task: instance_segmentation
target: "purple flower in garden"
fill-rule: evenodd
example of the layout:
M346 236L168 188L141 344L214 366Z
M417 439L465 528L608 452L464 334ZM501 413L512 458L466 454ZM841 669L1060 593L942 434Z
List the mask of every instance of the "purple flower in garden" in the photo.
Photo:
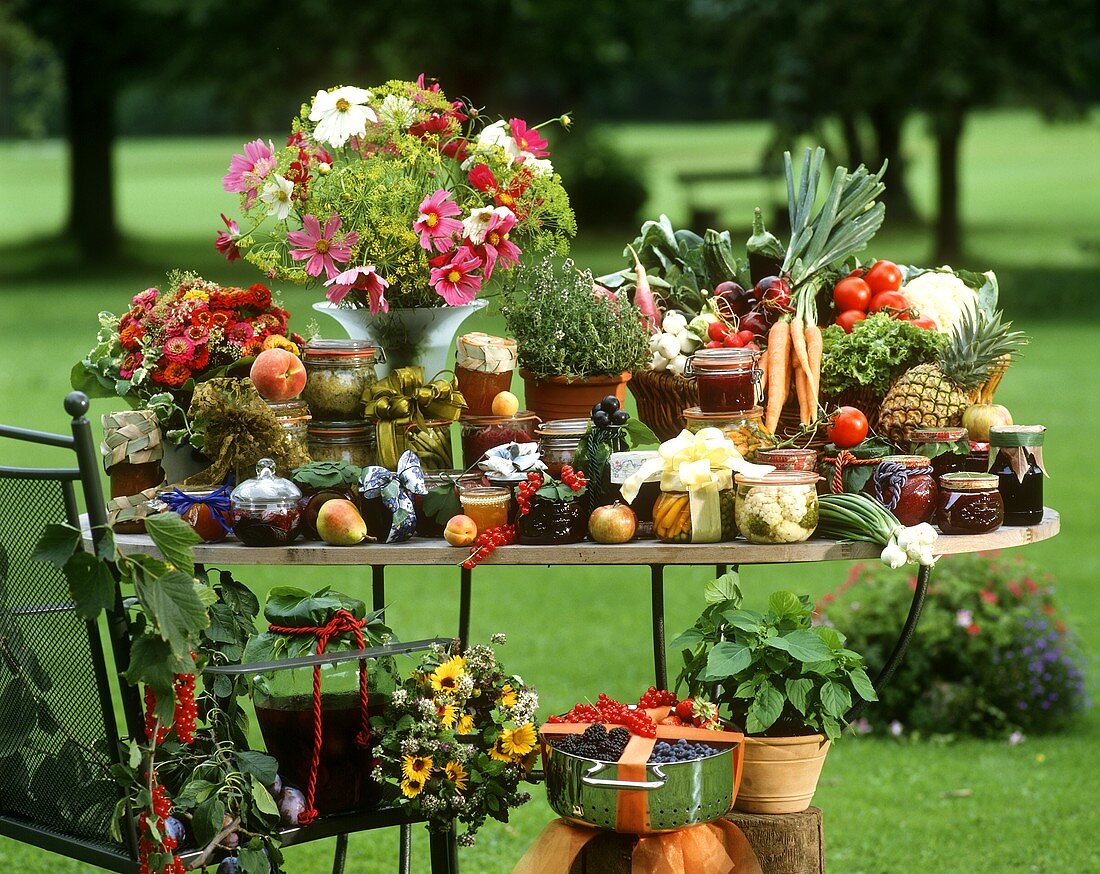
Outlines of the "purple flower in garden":
M961 609L956 612L955 617L956 625L965 628L973 624L973 616L971 611L965 609Z
M274 147L270 139L266 146L260 138L244 145L244 154L233 154L227 173L223 177L223 189L228 192L246 194L247 199L246 206L250 206L256 195L261 184L269 173L275 168Z

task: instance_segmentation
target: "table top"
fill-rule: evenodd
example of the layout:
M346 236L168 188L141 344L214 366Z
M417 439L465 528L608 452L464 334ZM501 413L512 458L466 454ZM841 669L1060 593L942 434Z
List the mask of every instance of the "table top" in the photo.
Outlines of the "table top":
M541 546L512 545L500 548L482 562L486 565L657 565L764 564L854 560L878 557L882 549L875 544L816 539L802 543L779 545L756 545L739 538L735 541L710 544L667 544L650 538L619 545L605 545L589 542ZM200 564L223 565L459 565L468 550L449 546L444 540L418 538L399 544L367 544L345 547L331 546L322 542L300 541L284 547L249 547L232 538L222 543L195 545L195 560ZM979 552L1027 545L1054 537L1060 531L1060 515L1048 507L1041 522L1031 526L1006 526L984 535L940 535L935 551L939 555ZM118 546L123 553L143 553L161 557L148 535L115 535ZM86 541L90 540L86 517L82 517Z

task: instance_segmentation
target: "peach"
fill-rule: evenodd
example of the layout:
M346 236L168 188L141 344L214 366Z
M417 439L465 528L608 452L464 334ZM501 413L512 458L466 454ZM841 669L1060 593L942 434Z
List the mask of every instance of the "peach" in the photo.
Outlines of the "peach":
M317 530L322 539L330 545L347 546L358 544L367 539L367 530L365 522L354 504L346 499L333 499L325 502L321 507L317 515Z
M250 370L250 377L257 391L264 399L274 402L281 402L291 400L300 394L306 383L306 371L300 359L289 351L279 348L264 349L255 359Z
M508 391L502 391L495 396L492 402L492 414L496 416L513 416L518 412L519 406L519 400L514 394Z
M444 538L451 545L457 547L468 547L474 543L478 535L477 526L473 519L466 515L459 514L452 517L448 522L444 532Z

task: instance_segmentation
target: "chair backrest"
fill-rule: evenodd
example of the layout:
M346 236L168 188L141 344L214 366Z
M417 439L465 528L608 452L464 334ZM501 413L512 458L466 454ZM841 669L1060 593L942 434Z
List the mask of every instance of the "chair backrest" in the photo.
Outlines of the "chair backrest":
M75 614L65 573L31 558L42 530L48 523L80 524L75 486L80 485L93 524L105 522L96 448L87 419L88 398L75 392L66 399L66 409L72 417L72 438L0 425L0 436L69 450L76 454L77 466L45 469L0 466L0 834L117 870L126 870L118 862L133 858L133 832L124 828L125 844L111 838L111 820L121 792L108 771L119 760L120 750L114 703L121 687L112 687L100 626ZM0 439L0 460L11 457L11 443Z

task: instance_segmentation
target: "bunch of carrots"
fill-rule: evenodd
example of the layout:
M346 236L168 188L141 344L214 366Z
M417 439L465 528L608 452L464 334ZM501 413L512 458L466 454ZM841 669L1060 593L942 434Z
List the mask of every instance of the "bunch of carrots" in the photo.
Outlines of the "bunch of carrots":
M796 312L790 319L781 318L769 330L763 372L763 389L765 393L765 425L770 432L775 433L783 407L786 403L793 385L798 401L800 424L809 424L818 417L823 338L819 327Z

